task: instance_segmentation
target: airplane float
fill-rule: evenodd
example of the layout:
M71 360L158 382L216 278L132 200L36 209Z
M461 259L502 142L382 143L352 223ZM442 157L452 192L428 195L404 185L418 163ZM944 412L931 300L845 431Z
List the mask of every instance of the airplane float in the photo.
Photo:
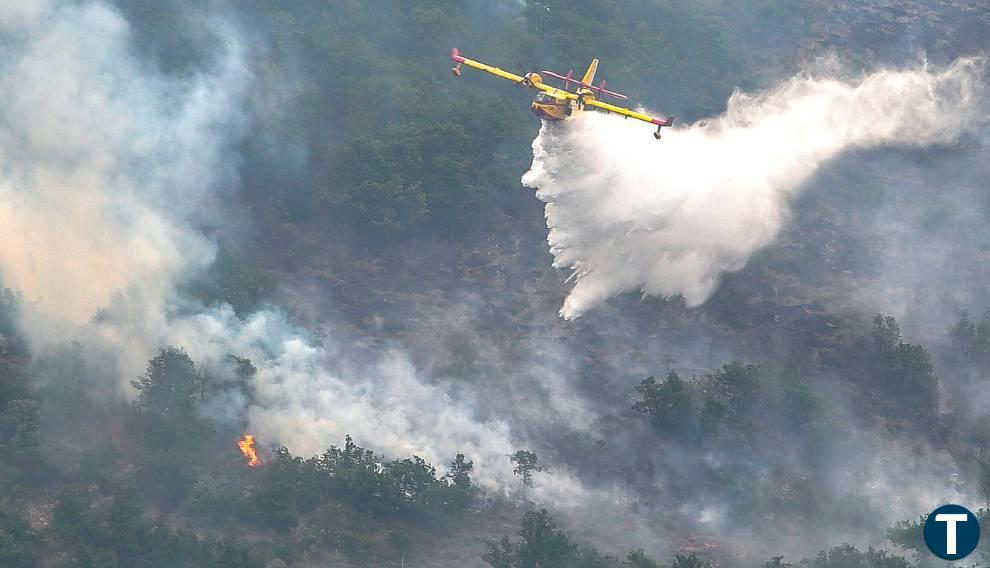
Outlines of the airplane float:
M593 60L581 80L574 79L572 70L564 76L545 69L542 73L549 77L564 81L564 89L547 85L539 73L533 72L519 75L461 56L458 48L452 48L451 59L456 63L451 72L456 76L460 77L462 64L475 68L539 91L531 106L532 111L541 119L552 121L563 120L591 107L633 118L656 125L658 130L653 134L656 139L661 139L661 128L673 125L674 117L660 119L622 107L610 104L599 100L601 96L606 95L622 100L628 100L628 96L606 89L604 80L598 85L593 84L599 61L597 58ZM574 91L569 90L572 83L575 87Z

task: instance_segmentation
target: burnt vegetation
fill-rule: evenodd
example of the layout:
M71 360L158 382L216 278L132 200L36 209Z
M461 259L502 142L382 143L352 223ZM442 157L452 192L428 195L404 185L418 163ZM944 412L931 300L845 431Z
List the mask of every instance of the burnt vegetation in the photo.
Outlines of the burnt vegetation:
M367 344L421 345L422 303L443 307L436 290L455 289L481 301L477 324L510 354L526 337L564 337L586 356L571 379L605 416L594 441L563 430L504 459L521 484L522 501L493 497L480 488L471 454L454 454L435 464L415 455L380 455L348 437L309 457L260 439L260 466L249 468L235 446L246 417L218 420L206 406L219 399L245 406L262 362L231 354L224 369L201 368L180 345L162 345L123 400L107 370L79 343L34 353L17 321L26 301L13 290L0 290L0 567L489 566L496 568L705 568L741 565L820 568L903 568L932 565L915 518L879 528L866 506L830 490L838 474L857 466L853 441L868 435L878 446L908 448L896 456L922 460L928 448L941 448L961 466L960 476L990 503L990 422L971 393L985 385L990 352L990 312L956 311L951 327L904 330L895 318L872 309L805 302L830 284L831 272L867 273L855 242L828 228L843 221L837 209L872 210L876 195L838 190L828 203L809 201L801 229L727 281L710 303L692 313L676 300L618 299L610 309L634 323L608 330L557 321L562 277L549 268L542 211L517 182L528 164L535 124L524 110L528 95L476 81L448 84L446 54L456 44L518 69L537 64L558 70L597 56L608 62L609 82L689 121L720 112L734 88L763 86L802 54L834 48L858 62L896 59L892 38L912 38L937 59L958 55L951 28L965 44L990 34L990 12L979 2L906 3L904 8L881 8L869 2L603 2L323 2L304 0L289 3L239 2L234 17L255 38L251 66L262 91L290 81L289 94L252 99L240 166L241 194L231 196L253 221L252 236L219 234L220 253L210 269L187 283L186 295L205 305L227 304L242 318L268 303L297 303L278 283L314 281L344 327L368 334ZM552 474L553 464L567 464L585 482L623 483L654 516L670 554L616 548L525 497L535 477ZM886 533L885 539L858 547L839 541L795 556L739 561L731 542L701 531L682 540L664 511L674 498L729 503L718 523L728 533L761 522ZM133 42L148 62L180 76L203 64L215 42L190 18L195 3L117 2L134 31ZM441 367L462 386L492 380L473 344L449 340ZM301 325L312 325L321 306L295 305L287 309ZM693 365L644 363L638 352L666 352ZM602 353L610 349L631 366L620 369ZM974 558L990 563L986 538ZM808 284L776 284L804 273ZM220 14L230 7L205 3Z

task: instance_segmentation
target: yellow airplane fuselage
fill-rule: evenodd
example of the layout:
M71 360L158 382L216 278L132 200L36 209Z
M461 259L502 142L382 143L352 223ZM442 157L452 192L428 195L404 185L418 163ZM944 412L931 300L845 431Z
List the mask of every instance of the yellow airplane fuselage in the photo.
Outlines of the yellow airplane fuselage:
M534 114L541 119L553 121L563 120L572 114L572 109L569 102L541 102L534 100L531 105L531 109Z
M531 104L531 109L534 114L541 119L545 120L556 121L563 120L571 116L578 111L587 110L583 103L589 100L595 99L595 94L588 90L582 89L576 93L582 97L576 100L570 99L560 99L541 92Z

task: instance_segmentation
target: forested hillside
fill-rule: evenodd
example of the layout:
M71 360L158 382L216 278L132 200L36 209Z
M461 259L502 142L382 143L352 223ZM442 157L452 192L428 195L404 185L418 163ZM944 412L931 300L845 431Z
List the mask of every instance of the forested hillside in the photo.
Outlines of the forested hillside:
M981 96L960 97L971 110L952 135L929 144L922 131L886 144L862 143L816 165L783 202L782 231L750 257L713 277L713 292L700 305L638 285L604 296L575 319L560 317L581 264L558 262L567 231L547 234L555 205L519 181L538 159L541 124L528 110L534 92L471 70L452 78L450 50L514 71L583 69L600 57L599 77L656 116L676 115L685 143L729 131L719 117L750 100L774 110L773 93L807 90L811 76L829 89L891 68L940 72L966 56L965 93L981 93L990 8L981 1L840 2L704 1L260 1L44 0L0 10L0 254L0 567L334 566L547 568L710 567L898 568L940 566L921 540L923 517L942 502L962 503L990 524L990 425L986 393L990 327L986 106ZM685 238L694 245L738 216L728 203ZM670 152L679 132L654 142L650 125L638 124L649 152ZM695 156L699 175L733 166L714 155ZM990 562L986 538L966 565ZM900 114L892 99L870 112Z

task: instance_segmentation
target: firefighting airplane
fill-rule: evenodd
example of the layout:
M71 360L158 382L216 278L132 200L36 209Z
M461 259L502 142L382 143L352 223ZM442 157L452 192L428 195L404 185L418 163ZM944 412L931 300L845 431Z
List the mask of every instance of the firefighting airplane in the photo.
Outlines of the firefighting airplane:
M661 127L669 127L673 124L674 116L664 120L597 100L599 96L606 95L623 100L629 100L625 95L605 89L606 82L603 80L597 87L593 83L599 60L593 60L581 80L573 79L573 71L568 71L567 76L544 70L545 75L564 81L564 88L560 89L546 84L539 73L529 72L522 76L514 74L462 56L457 48L453 48L451 58L457 64L451 69L455 76L460 77L462 64L478 69L540 91L531 105L532 111L541 119L553 121L562 120L587 107L594 107L657 125L654 138L661 139ZM575 86L575 92L568 91L572 82Z

